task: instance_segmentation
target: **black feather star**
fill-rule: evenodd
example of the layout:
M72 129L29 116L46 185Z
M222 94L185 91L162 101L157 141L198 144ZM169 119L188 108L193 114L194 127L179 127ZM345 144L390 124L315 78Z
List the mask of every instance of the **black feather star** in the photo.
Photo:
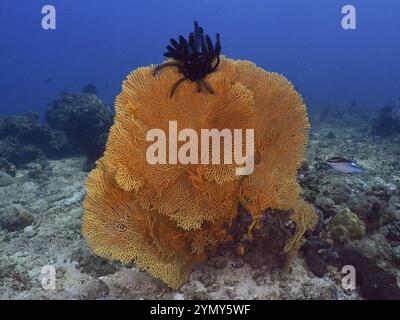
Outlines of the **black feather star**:
M219 56L221 51L220 38L218 32L216 35L216 42L214 46L209 36L204 34L203 28L200 27L196 20L194 23L194 32L191 32L187 41L181 34L179 37L179 42L174 39L170 40L171 45L166 46L168 51L163 55L166 57L171 58L176 61L167 62L157 66L154 70L154 76L158 77L161 70L166 67L177 67L179 72L183 74L183 77L176 82L171 89L170 94L171 99L177 88L183 81L188 80L192 81L196 83L197 92L201 92L203 85L209 94L213 94L214 92L208 81L205 79L207 75L217 70L220 62Z

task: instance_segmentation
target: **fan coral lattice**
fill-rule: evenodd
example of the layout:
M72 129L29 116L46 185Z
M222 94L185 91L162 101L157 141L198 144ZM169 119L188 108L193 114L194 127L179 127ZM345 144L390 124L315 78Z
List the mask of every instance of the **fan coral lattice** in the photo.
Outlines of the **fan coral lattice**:
M292 210L291 220L296 224L296 232L285 246L289 262L303 242L303 233L317 222L313 207L300 199L300 188L296 178L298 169L303 158L309 124L305 106L300 96L283 76L265 71L248 61L236 61L221 57L218 72L210 73L207 78L217 94L198 93L193 91L190 82L183 82L179 90L173 98L169 98L170 88L181 77L177 69L167 68L159 79L153 77L154 66L138 68L124 81L122 91L116 100L116 116L108 138L105 155L97 162L97 167L90 174L86 184L88 192L84 204L83 233L89 244L97 254L112 259L135 263L173 288L177 288L188 279L190 272L196 264L206 259L208 251L216 248L220 243L231 239L230 226L237 213L237 208L239 201L250 212L253 219L252 228L257 227L260 216L266 208ZM149 164L146 160L146 150L149 145L145 135L150 129L159 128L167 132L169 121L177 121L178 129L191 128L199 134L201 129L255 129L255 165L253 175L236 177L233 165L197 164Z

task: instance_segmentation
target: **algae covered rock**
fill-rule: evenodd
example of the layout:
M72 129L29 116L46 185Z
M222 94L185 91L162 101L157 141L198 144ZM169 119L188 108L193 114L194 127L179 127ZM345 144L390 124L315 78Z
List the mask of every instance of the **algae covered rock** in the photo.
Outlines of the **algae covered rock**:
M34 221L32 214L21 205L13 205L1 210L0 213L0 226L4 229L11 231L16 231L24 229L27 226L33 223Z
M365 225L363 221L355 214L346 208L331 219L329 226L330 234L335 241L342 242L346 242L353 239L361 238L365 233Z

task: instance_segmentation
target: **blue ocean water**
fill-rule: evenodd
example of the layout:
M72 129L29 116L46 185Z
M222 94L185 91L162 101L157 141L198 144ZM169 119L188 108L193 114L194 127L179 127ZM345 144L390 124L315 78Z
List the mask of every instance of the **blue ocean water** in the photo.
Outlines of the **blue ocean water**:
M341 106L355 100L363 107L379 107L389 100L397 102L400 92L400 2L396 0L326 0L253 0L195 0L191 1L175 0L166 1L152 0L141 1L123 0L116 1L98 0L0 0L0 114L16 114L33 110L43 113L47 106L62 90L79 91L86 83L93 83L98 87L100 97L111 105L121 88L121 82L129 72L139 66L160 63L170 38L182 34L187 36L193 27L193 20L197 19L212 38L218 31L221 35L222 53L231 58L251 60L267 70L282 73L299 88L311 108ZM41 24L42 16L41 9L46 3L56 7L56 30L43 30ZM351 3L356 9L356 30L345 30L341 27L342 7Z

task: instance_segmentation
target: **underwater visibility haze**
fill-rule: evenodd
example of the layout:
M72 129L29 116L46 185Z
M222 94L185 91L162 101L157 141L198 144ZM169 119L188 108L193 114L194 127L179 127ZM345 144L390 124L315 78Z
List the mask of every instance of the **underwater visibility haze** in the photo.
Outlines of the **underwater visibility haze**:
M42 1L2 0L0 10L0 299L172 299L176 300L307 299L342 300L365 299L400 300L400 37L400 3L394 0L366 1L269 0L231 1L132 1L56 0Z

